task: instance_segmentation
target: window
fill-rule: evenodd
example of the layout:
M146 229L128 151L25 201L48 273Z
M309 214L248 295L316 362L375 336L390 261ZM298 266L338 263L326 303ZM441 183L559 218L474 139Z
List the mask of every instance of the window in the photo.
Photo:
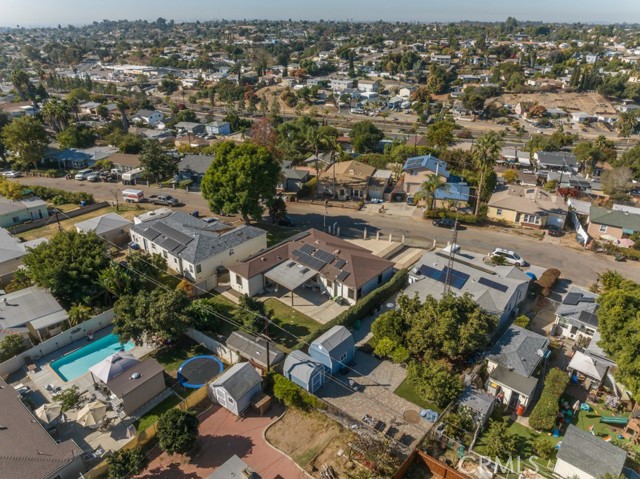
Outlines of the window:
M200 264L196 265L196 273L201 273L202 269Z
M496 215L499 216L501 216L503 214L503 210L502 208L498 208L496 211Z
M193 273L193 265L189 264L189 271Z
M15 217L13 217L12 220L14 224L19 222L20 220L21 219L17 216Z
M523 222L525 223L532 224L541 224L541 218L535 215L524 214L523 218Z
M168 258L168 254L167 251L163 250L163 256L166 260ZM175 262L175 257L174 260Z
M234 255L234 250L232 247L229 251L229 255L232 256L230 255Z
M347 358L347 353L345 353L347 352L343 353L340 357L339 361L342 363L344 363L344 362Z
M347 295L349 299L355 299L355 291L352 289L348 288L347 291Z
M380 274L377 279L377 284L380 285L382 284L383 277L382 274Z
M240 275L236 274L235 276L236 280L236 284L242 286L242 279Z
M608 229L608 226L606 225L600 225L599 228L599 232L602 233L606 233Z
M227 397L227 402L230 404L234 404L234 400L230 397Z

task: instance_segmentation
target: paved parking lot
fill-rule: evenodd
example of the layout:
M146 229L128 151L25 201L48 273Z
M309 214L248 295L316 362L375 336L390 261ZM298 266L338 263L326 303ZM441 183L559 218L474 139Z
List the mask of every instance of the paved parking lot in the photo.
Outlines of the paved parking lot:
M263 435L266 428L276 420L283 411L280 407L274 404L269 412L263 417L250 414L243 419L238 418L222 407L215 404L200 423L200 435L197 452L190 458L179 456L170 456L155 449L148 468L138 477L142 479L190 479L205 478L234 454L238 456L259 474L262 479L305 479L309 477L290 459L267 443Z
M386 433L390 427L398 431L392 436L398 440L404 439L403 444L415 446L433 424L421 418L418 424L408 423L404 418L405 413L412 411L412 416L419 412L421 408L392 393L406 377L406 371L400 366L388 361L379 361L371 355L357 350L356 355L356 363L348 374L335 376L334 380L328 380L317 394L331 404L350 415L354 419L361 421L366 416L374 417L374 422L381 421L385 425L380 427L381 432ZM357 383L358 390L356 391L349 387L349 378Z

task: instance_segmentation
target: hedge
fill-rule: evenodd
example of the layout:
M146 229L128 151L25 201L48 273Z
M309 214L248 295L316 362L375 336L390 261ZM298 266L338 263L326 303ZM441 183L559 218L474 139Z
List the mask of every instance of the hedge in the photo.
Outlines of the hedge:
M602 242L601 246L604 250L606 254L612 255L614 256L619 254L624 256L630 260L634 260L636 261L640 260L640 251L633 248L623 248L608 242Z
M64 190L42 186L36 185L24 185L25 189L28 189L32 191L34 195L45 201L52 201L56 198L56 204L63 204L67 203L76 204L80 204L83 200L86 204L90 204L94 203L94 198L92 194L83 192L69 192Z
M403 269L396 272L394 276L386 283L365 296L348 309L337 316L332 320L326 323L312 334L305 337L298 343L294 349L300 349L336 325L342 325L346 327L352 327L356 321L362 319L373 312L378 307L394 294L404 288L407 282L408 274L408 269Z
M544 388L538 402L535 406L529 418L529 425L536 430L551 430L555 425L559 407L559 401L569 382L569 378L566 373L557 368L553 368L548 374L544 383Z
M456 212L444 209L432 209L424 211L423 218L426 219L447 218L456 219ZM484 218L470 214L463 214L457 213L457 219L459 223L472 224L478 224L485 220Z

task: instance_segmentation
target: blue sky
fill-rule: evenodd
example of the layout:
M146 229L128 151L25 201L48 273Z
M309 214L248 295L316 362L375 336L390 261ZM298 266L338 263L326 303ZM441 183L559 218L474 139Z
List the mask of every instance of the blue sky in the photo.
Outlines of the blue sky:
M0 0L0 26L29 26L34 25L81 24L104 19L144 19L153 20L160 16L178 21L195 20L260 18L273 19L284 19L389 20L441 21L470 20L505 20L509 15L521 19L566 22L640 22L640 0L634 0L398 0L168 0Z

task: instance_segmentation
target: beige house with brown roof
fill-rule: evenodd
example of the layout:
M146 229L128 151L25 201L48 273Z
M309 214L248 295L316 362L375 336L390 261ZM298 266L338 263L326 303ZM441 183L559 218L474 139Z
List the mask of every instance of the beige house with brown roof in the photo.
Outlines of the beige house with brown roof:
M341 297L352 304L390 279L393 274L393 263L387 260L374 255L366 249L315 229L310 229L293 237L287 242L273 247L244 260L229 266L231 287L240 294L257 295L267 290L276 290L281 287L291 292L300 287L318 289L330 298Z
M568 207L563 198L538 187L517 185L511 185L506 188L495 192L488 203L488 218L494 220L500 220L521 226L541 229L552 225L563 229L568 212Z
M342 200L350 198L358 200L366 200L371 179L375 172L376 168L355 160L334 163L325 169L320 178L320 194Z

